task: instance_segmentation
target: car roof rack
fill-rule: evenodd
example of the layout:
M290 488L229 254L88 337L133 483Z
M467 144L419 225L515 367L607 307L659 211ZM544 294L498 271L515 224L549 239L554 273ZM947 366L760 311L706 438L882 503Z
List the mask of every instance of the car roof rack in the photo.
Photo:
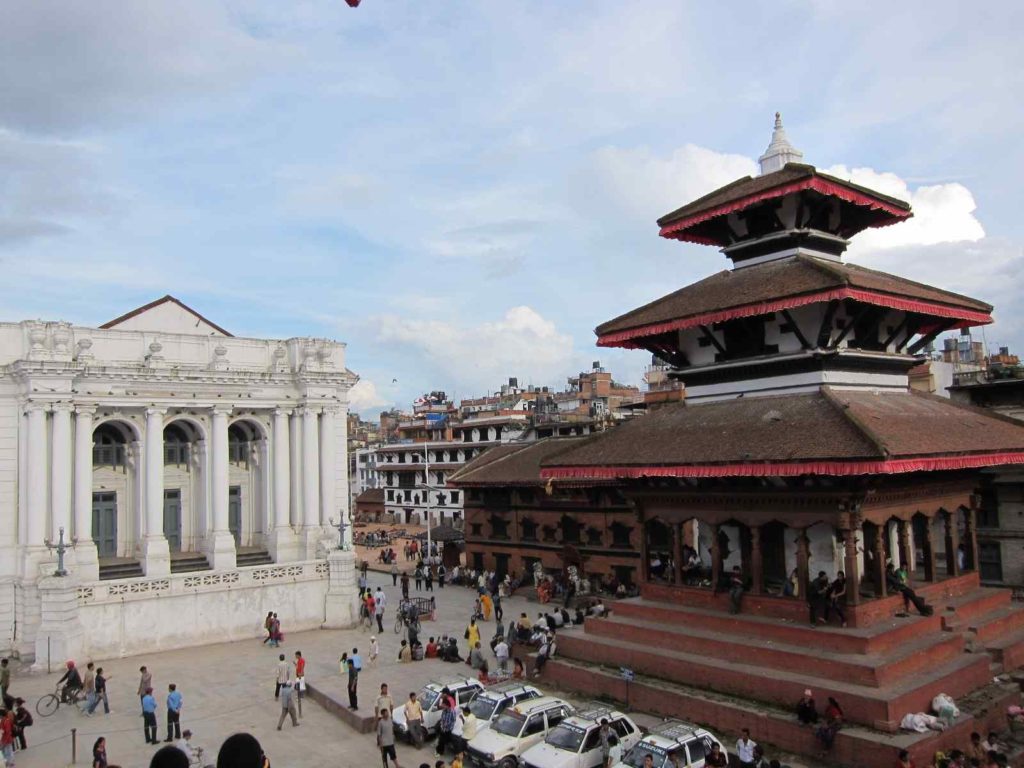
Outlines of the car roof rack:
M681 742L687 740L691 737L696 735L699 726L694 724L676 720L668 720L649 729L648 735L654 735L676 740Z
M614 707L608 704L600 702L585 702L573 716L583 719L598 721L603 717L611 717L615 711Z
M428 681L426 685L436 685L442 687L446 687L461 685L465 685L470 678L453 676L454 677L438 678L433 678Z
M530 683L520 680L510 680L501 681L484 687L486 692L496 692L500 693L522 688Z

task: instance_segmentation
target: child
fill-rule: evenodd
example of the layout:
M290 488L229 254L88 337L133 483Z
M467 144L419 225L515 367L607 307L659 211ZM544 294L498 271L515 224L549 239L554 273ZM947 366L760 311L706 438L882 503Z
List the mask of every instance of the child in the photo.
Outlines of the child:
M376 661L379 654L379 645L375 636L371 636L370 641L369 657L370 667L376 667Z

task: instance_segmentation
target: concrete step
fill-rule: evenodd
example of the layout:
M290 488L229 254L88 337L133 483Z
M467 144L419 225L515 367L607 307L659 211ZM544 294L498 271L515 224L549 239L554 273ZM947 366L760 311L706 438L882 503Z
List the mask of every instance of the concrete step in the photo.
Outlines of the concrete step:
M131 560L122 560L114 563L101 563L99 566L99 576L100 580L108 580L134 578L140 578L145 576L140 562Z
M983 587L961 595L947 598L933 604L937 613L941 613L944 618L952 616L957 620L963 622L1009 604L1013 593L1007 589Z
M179 573L192 572L212 569L205 555L193 553L186 554L172 555L170 569L172 573Z
M805 688L811 688L820 703L828 696L835 696L843 706L848 720L871 726L887 727L899 721L908 712L927 711L933 696L944 691L955 698L988 683L991 658L986 654L963 654L884 687L871 687L814 675L773 669L714 658L706 654L686 653L623 640L576 633L565 633L559 637L558 653L565 657L616 667L625 666L641 673L700 688L787 706L795 704Z
M271 564L274 562L272 558L267 550L254 550L244 551L237 551L236 558L236 566L242 567Z
M742 634L707 630L702 625L684 624L669 624L614 615L607 618L587 618L586 633L604 637L620 639L686 653L700 654L723 660L779 670L788 670L818 677L839 679L860 685L877 687L890 684L927 666L941 664L963 653L964 644L962 636L935 632L923 634L879 654L848 653L835 648L827 636L824 642L809 644L788 644L747 631Z
M631 598L615 602L612 611L613 616L655 621L668 625L700 626L704 629L738 635L756 636L762 639L809 647L827 647L838 653L881 653L893 647L905 644L920 636L938 631L941 625L941 618L937 615L926 617L915 615L904 618L889 618L865 628L844 628L834 625L820 625L816 628L809 627L806 604L801 604L803 611L798 622L743 613L735 615L717 610L667 603L641 598Z
M667 717L674 717L708 726L729 744L742 728L749 728L753 740L813 757L807 765L820 765L820 745L814 738L813 729L799 725L790 708L748 701L638 674L632 682L626 683L616 669L556 657L547 664L543 674L545 682L585 695L623 702L627 707ZM968 742L971 731L1001 730L1004 726L1005 707L1020 696L1016 685L988 685L971 698L979 703L976 709L967 702L962 716L947 731L922 734L903 732L885 732L850 723L838 733L827 764L856 768L894 765L899 751L906 748L916 765L930 765L934 752L959 747ZM816 690L817 701L824 702L824 696Z

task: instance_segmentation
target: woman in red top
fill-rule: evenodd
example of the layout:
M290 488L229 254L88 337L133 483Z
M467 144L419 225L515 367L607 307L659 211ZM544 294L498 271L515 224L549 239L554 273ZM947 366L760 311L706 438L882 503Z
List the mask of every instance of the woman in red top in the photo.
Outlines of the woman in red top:
M0 720L0 750L7 766L14 766L14 741L15 721L13 709L6 709L3 714L2 720Z
M898 759L896 764L896 768L915 768L913 761L910 759L908 750L901 750L898 756Z

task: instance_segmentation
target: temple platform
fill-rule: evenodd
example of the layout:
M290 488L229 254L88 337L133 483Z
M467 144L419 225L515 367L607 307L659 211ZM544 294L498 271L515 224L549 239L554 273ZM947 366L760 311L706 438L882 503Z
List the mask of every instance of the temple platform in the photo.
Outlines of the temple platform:
M750 726L753 738L808 755L819 752L810 729L799 726L792 710L805 688L811 688L821 711L831 695L841 703L849 726L841 732L831 759L848 766L893 764L899 749L908 749L919 765L944 745L965 745L970 731L1005 728L1005 707L1021 699L1018 685L993 680L1024 662L1024 608L1012 603L1009 590L982 588L974 572L914 587L935 608L932 616L896 616L903 611L902 597L886 597L852 606L847 618L857 617L856 626L841 628L838 624L810 626L807 605L802 599L745 596L741 614L729 614L727 595L694 588L645 584L640 597L618 601L609 617L588 618L583 631L560 632L558 654L547 666L543 675L556 684L591 695L609 695L640 709L696 721L728 734ZM901 734L898 724L907 713L928 712L932 698L940 692L952 696L964 712L959 721L945 733ZM618 670L623 666L634 671L635 679L627 687Z

